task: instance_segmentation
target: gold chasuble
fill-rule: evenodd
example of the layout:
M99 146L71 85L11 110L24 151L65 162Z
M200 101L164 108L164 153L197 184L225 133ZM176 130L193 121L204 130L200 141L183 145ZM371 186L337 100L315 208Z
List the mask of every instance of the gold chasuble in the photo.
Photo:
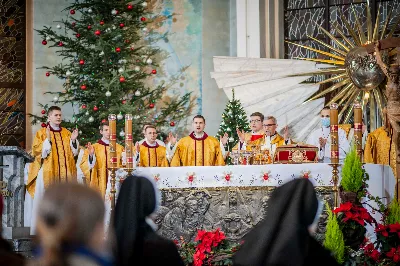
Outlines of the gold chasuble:
M384 127L380 127L374 131L369 134L365 145L364 154L364 159L365 163L372 163L377 164L390 165L396 176L396 148L394 142L391 143L391 138L388 134ZM390 158L390 164L388 163Z
M164 146L160 146L156 141L155 146L150 146L145 140L140 146L140 153L139 158L140 156L139 166L142 167L167 167L169 166L168 161L166 155L166 149Z
M42 159L42 152L43 144L47 137L46 134L46 127L44 127L37 132L33 141L32 155L34 156L34 161L30 166L28 175L27 190L32 197L34 198L36 182L41 167L43 167L43 180L45 189L50 185L54 183L65 182L77 182L77 171L73 153L70 145L71 139L71 132L64 128L60 127L57 131L50 126L51 144L51 148L50 152L46 158Z
M225 165L224 159L220 147L220 143L216 138L209 136L205 133L202 138L195 138L193 131L189 136L182 138L177 144L176 150L171 160L171 167L182 166L221 166Z
M92 188L100 192L104 198L106 192L109 174L108 171L108 164L110 156L109 145L101 140L100 139L97 143L93 144L94 152L96 160L94 165L92 169L90 169L88 159L89 161L89 154L88 149L85 150L80 166L83 173L86 179L89 183ZM116 145L117 155L117 167L121 167L121 158L124 147L118 144Z
M259 132L258 134L246 133L245 134L245 142L247 143L246 148L246 150L251 150L251 146L254 145L262 145L264 141L264 132ZM231 149L234 150L242 149L243 143L240 143L240 141Z

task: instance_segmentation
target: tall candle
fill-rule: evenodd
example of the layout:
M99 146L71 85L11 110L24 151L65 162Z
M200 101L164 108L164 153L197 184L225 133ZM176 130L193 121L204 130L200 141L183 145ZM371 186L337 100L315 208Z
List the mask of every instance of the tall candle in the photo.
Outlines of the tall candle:
M110 142L109 146L110 150L110 156L109 167L112 168L117 168L117 162L116 143L117 138L116 131L116 116L115 114L111 114L108 116L109 124Z
M132 127L132 114L126 114L125 117L125 143L126 161L126 165L127 169L132 169L133 167L133 146Z
M339 163L339 149L338 128L338 106L336 103L332 103L330 107L330 127L331 147L331 163Z
M359 102L355 102L354 105L354 141L356 146L357 154L362 161L362 159L362 112L362 107L360 103Z

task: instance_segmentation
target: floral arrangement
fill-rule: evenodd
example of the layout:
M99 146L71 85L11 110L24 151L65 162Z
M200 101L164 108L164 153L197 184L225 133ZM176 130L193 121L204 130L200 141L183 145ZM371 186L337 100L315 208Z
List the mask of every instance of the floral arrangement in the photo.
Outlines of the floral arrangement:
M196 237L194 242L188 242L187 244L181 236L180 241L175 241L175 243L178 247L179 252L181 256L184 261L185 265L191 266L214 265L233 265L232 258L234 254L238 249L240 245L238 244L231 244L227 241L224 233L220 229L216 229L215 231L198 230Z

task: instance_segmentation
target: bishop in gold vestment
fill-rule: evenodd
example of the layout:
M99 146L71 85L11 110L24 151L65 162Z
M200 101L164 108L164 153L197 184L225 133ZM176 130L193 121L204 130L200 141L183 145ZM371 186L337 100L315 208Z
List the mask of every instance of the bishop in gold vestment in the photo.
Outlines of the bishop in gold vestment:
M109 177L108 164L110 156L109 140L105 139L100 139L97 143L93 144L94 152L93 158L90 161L88 148L85 150L80 166L81 169L86 179L86 182L88 182L92 188L100 192L103 197L105 196L107 188L107 184L109 183ZM122 154L124 149L121 145L117 144L116 148L117 152L117 158L118 166L116 167L121 167Z
M153 145L147 143L147 141L145 141L140 144L139 151L139 156L137 160L140 167L167 167L169 166L167 158L167 152L166 147L160 145L156 142L155 141Z
M396 176L396 148L394 143L391 139L389 132L384 127L380 127L374 131L369 134L365 145L364 154L364 159L365 163L372 163L377 164L390 165Z
M177 146L174 154L171 161L171 167L182 166L221 166L225 165L225 164L219 141L216 138L209 136L204 132L202 137L196 137L193 132L188 136L183 138L176 144Z

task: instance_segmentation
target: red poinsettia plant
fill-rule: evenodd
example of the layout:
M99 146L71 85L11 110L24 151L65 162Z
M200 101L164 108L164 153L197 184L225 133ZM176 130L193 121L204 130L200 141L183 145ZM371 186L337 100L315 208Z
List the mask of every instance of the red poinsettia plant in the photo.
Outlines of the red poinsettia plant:
M227 241L224 233L220 229L216 229L215 231L198 230L196 237L194 242L188 242L187 244L181 236L180 241L174 242L177 244L179 252L186 265L194 266L211 265L232 265L232 258L234 254L239 248L239 244L232 244Z

